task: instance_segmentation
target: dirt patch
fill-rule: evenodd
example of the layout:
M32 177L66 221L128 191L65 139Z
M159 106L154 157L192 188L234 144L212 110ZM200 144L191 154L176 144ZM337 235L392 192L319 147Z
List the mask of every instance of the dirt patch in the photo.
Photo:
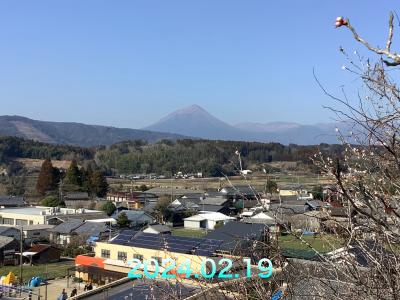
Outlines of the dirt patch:
M18 158L15 160L23 164L26 168L31 169L40 169L44 160L42 159L19 158ZM52 160L53 167L61 168L64 169L68 169L71 163L71 161L69 160Z

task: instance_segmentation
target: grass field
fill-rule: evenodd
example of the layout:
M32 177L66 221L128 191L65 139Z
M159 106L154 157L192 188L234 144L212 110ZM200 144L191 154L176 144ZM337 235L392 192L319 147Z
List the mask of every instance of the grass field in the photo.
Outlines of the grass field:
M202 230L191 229L177 228L172 230L172 235L176 236L187 237L201 238L205 236L206 235L206 231Z
M74 266L74 261L62 261L60 262L47 264L47 278L50 279L59 277L63 277L67 275L67 269ZM36 276L43 278L46 278L46 265L36 265L32 266L26 265L23 266L23 276L24 282L26 282L33 277ZM6 276L10 271L14 273L14 275L18 277L20 273L20 266L4 266L0 268L0 276Z
M114 188L119 189L121 185L127 189L133 186L147 185L149 187L160 187L176 189L195 189L200 190L213 189L217 189L221 187L233 185L250 185L262 191L267 181L267 175L260 175L258 176L249 176L246 181L244 178L238 176L230 177L229 181L225 178L206 178L184 179L150 179L136 180L132 181L124 179L109 178L108 181L111 187ZM269 175L269 178L276 181L280 187L289 184L299 184L303 185L307 188L311 188L312 186L329 184L331 182L326 178L311 174L306 174L292 173L286 174L273 174Z
M303 240L310 244L313 248L322 253L326 253L334 250L341 247L341 240L331 235L321 235L316 237L310 236L303 236ZM303 243L297 238L291 235L285 236L279 236L279 243L280 247L284 249L305 250L312 250L307 244Z

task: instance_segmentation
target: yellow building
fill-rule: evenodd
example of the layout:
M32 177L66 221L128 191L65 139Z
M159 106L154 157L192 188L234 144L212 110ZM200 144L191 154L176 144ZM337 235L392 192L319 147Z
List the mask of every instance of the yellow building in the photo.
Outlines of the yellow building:
M144 263L147 260L154 260L147 265L147 270L153 273L155 265L154 259L159 266L159 277L168 265L175 263L168 274L176 274L178 267L189 260L190 264L190 269L192 274L201 274L201 266L207 258L214 257L218 260L221 255L216 253L223 242L221 240L203 239L146 233L129 230L125 230L116 237L108 242L97 242L94 247L95 255L93 258L80 258L76 260L76 276L81 278L86 281L94 282L98 284L103 284L122 277L126 277L128 273L133 267L131 260L136 259L142 262L141 266L136 273L142 273L144 269ZM169 259L174 261L168 261L163 265L163 259ZM93 261L96 261L97 268L93 267Z
M95 257L100 257L104 259L104 269L107 270L119 272L127 274L132 268L132 266L129 262L133 258L139 259L142 263L147 260L154 259L158 261L161 270L163 270L162 263L162 259L166 259L169 258L175 261L177 267L188 259L190 260L190 266L192 271L199 274L200 273L201 263L208 257L184 253L173 252L161 249L153 249L111 244L112 243L96 243L95 250ZM143 266L138 269L143 270ZM149 270L154 270L151 266Z
M282 196L296 196L300 193L296 190L282 189L280 190L279 191L279 195Z

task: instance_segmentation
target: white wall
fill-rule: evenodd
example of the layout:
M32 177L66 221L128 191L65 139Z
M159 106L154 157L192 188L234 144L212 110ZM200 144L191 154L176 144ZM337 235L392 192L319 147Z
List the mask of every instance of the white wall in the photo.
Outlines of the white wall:
M148 233L155 234L159 234L159 232L150 227L148 229L147 227L144 231L143 229L143 232Z
M188 220L184 220L184 226L185 228L189 228L200 229L200 221L194 221Z

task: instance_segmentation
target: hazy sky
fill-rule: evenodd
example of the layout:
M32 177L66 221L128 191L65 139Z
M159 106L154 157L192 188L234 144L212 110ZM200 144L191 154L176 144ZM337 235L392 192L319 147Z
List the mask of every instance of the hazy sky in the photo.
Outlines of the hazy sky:
M313 66L324 85L337 92L340 86L353 83L353 78L340 69L344 61L338 50L341 44L351 52L363 48L354 42L346 29L334 29L333 22L338 15L348 16L362 35L368 37L373 45L383 45L387 34L387 18L389 10L397 10L396 1L337 0L333 1L201 0L132 0L120 1L83 0L53 1L29 0L23 1L5 0L0 2L0 114L16 114L38 119L56 121L69 121L137 128L150 124L173 110L197 103L211 113L229 123L248 121L264 122L277 121L291 121L310 123L330 121L331 114L321 106L335 104L323 95L313 79ZM395 40L393 47L399 46L399 39Z

